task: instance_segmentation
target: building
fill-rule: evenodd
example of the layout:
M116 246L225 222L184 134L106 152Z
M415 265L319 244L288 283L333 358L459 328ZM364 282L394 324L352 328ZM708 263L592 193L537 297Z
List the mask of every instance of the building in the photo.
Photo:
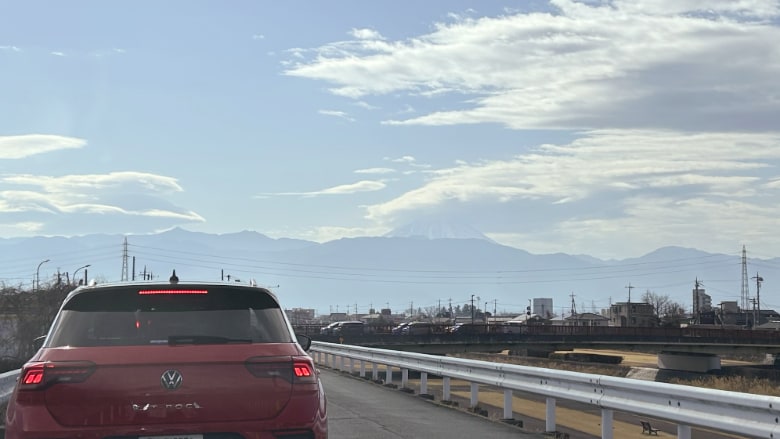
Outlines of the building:
M550 319L553 315L553 298L534 298L532 302L533 304L532 309L532 313L542 317L544 319Z
M316 313L314 309L296 308L285 310L285 312L288 318L293 325L298 325L311 324L316 323L315 317Z
M658 326L658 319L655 313L653 304L638 302L620 302L611 305L610 310L610 322L611 326L622 327L653 327Z
M563 319L563 326L609 326L610 319L599 314L585 312L587 313L580 313L572 315Z
M706 294L705 289L699 287L692 290L692 296L693 310L695 314L712 311L712 300L710 295Z

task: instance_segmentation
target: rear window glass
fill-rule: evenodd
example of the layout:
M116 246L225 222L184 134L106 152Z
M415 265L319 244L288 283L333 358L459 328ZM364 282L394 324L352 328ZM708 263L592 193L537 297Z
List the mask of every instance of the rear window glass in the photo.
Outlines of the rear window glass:
M260 289L237 288L210 286L205 288L191 287L160 289L137 287L120 287L89 291L75 296L65 304L46 343L45 347L169 344L262 343L277 343L292 342L292 337L283 316L283 312L274 298Z

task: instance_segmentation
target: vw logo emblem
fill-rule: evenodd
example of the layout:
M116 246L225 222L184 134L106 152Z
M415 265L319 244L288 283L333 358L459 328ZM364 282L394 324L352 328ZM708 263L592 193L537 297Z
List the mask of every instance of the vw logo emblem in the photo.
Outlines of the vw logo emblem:
M164 372L161 377L161 383L163 388L170 390L175 390L181 385L182 381L182 375L178 370L172 369Z

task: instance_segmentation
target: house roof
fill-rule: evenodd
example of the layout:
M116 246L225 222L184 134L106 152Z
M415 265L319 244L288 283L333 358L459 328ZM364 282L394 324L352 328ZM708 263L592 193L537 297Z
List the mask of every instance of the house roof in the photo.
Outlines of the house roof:
M580 313L564 318L564 320L609 320L608 318L602 315L594 313L589 313Z

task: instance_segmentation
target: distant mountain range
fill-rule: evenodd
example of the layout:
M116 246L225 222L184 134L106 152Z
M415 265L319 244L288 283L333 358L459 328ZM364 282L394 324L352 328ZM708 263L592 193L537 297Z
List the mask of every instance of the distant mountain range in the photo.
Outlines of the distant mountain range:
M31 287L37 269L41 284L71 277L78 268L77 279L84 276L101 281L119 281L125 272L129 278L167 279L174 268L180 279L254 282L274 289L286 307L314 308L320 313L355 311L361 312L389 307L396 313L411 309L429 311L444 307L473 304L483 310L520 314L533 298L553 298L555 313L568 315L572 309L597 312L615 302L636 301L647 291L668 295L690 309L694 282L698 278L715 306L722 301L741 301L742 271L740 254L712 254L689 248L665 247L638 258L605 261L587 255L535 254L496 243L471 227L440 223L414 223L383 236L343 239L322 243L292 239L274 239L252 231L227 234L209 234L176 229L149 235L91 235L75 237L41 237L0 239L0 278L5 284ZM780 277L780 258L767 260L749 259L747 268L750 278L759 275L765 280L760 289L762 309L780 308L775 285ZM750 297L756 294L755 279L749 279Z

